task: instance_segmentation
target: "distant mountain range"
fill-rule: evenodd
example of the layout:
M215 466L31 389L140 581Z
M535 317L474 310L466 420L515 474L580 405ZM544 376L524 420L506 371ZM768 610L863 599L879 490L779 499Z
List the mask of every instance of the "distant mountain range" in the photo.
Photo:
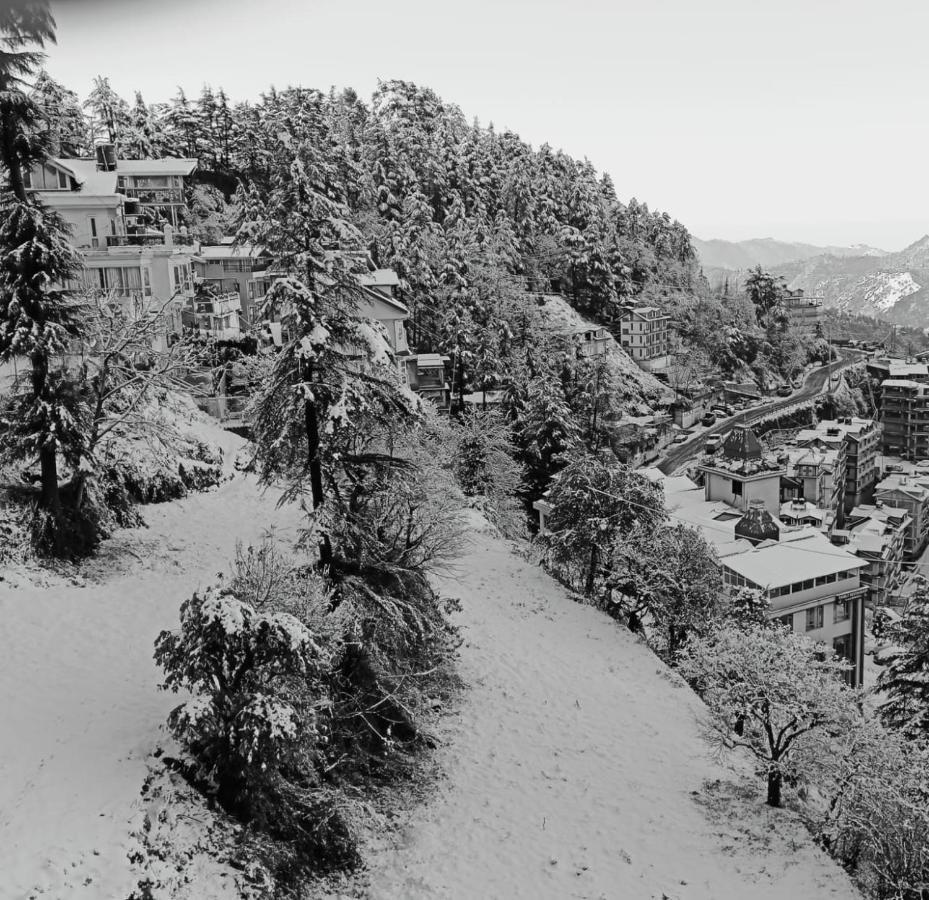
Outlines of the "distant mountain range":
M790 288L802 288L809 294L821 294L826 305L848 312L867 315L899 324L923 328L929 327L929 234L899 252L876 257L872 256L839 257L832 255L821 255L773 267L773 271L785 277Z
M753 239L736 242L714 239L706 241L693 237L693 244L704 267L711 269L726 269L735 271L752 268L759 265L767 269L779 265L823 255L842 257L855 257L866 256L879 257L887 255L885 251L862 244L847 247L835 246L819 246L803 243L784 242L769 238Z
M730 289L738 289L748 269L758 265L785 278L791 289L803 288L809 295L822 295L826 306L850 313L866 315L902 325L929 328L929 235L925 235L901 251L892 253L864 245L849 247L824 247L766 239L737 242L694 240L695 246L711 284L729 283Z

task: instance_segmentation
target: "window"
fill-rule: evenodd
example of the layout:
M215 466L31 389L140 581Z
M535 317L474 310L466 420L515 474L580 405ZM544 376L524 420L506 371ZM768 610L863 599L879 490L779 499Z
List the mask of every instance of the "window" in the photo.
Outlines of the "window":
M30 170L25 170L22 175L24 187L27 189L31 189L33 185L32 184L32 174Z
M61 170L57 170L58 185L59 189L67 190L69 186L68 176L65 172Z
M835 655L843 659L851 661L852 657L851 652L852 648L851 635L844 635L833 640L833 650Z
M822 628L824 623L824 614L822 605L806 611L806 631Z
M849 620L850 616L850 601L846 599L847 600L836 600L834 606L834 623L837 623Z
M732 492L733 496L737 496L741 497L743 494L743 486L742 482L733 479L732 484Z

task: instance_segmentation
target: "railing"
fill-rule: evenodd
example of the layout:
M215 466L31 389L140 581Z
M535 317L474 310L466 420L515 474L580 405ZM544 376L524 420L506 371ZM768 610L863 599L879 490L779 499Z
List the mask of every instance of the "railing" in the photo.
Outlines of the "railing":
M166 239L166 235L162 233L155 234L111 235L106 237L107 247L138 246L169 246L173 245L184 246L189 246L193 244L193 238L189 235L174 233L169 244Z

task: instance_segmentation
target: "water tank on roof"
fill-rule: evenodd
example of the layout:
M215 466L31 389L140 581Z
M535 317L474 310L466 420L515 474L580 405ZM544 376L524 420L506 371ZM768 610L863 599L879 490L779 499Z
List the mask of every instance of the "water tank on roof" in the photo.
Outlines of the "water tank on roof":
M97 169L101 171L115 171L117 167L116 149L114 144L106 143L102 143L95 146Z

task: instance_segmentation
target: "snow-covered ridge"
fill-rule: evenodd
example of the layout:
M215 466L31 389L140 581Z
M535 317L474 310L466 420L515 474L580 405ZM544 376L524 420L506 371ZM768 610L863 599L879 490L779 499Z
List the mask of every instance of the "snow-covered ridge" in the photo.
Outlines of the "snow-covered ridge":
M891 309L902 299L921 290L922 286L915 280L910 272L880 272L863 276L850 288L844 291L838 296L836 305L845 309L855 298L859 298L859 305L863 310L869 308L883 313Z

